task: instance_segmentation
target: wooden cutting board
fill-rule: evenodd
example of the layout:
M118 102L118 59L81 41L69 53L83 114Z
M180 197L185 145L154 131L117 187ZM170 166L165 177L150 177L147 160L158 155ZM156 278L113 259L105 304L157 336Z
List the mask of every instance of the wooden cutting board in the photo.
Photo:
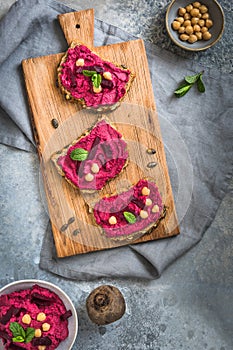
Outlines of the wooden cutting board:
M179 230L172 192L154 98L146 54L143 39L131 41L100 47L95 47L95 52L106 59L126 66L136 73L136 77L122 105L114 111L107 115L92 113L82 109L78 105L65 100L56 84L56 70L63 53L40 57L26 59L22 63L29 103L31 110L31 118L41 164L41 169L57 254L58 257L63 257L111 248L130 243L134 244L172 236L179 234ZM129 146L129 165L117 178L109 182L103 190L94 195L83 195L67 183L57 172L50 159L52 153L56 152L75 139L95 123L99 117L107 117L123 135ZM167 214L158 227L151 232L132 242L115 243L102 234L100 228L95 225L92 215L89 210L93 203L104 195L127 189L143 177L153 178L157 183L165 205L167 209ZM69 13L57 16L63 30L68 44L78 40L93 48L94 24L94 11L90 9L85 11ZM50 121L55 117L60 125L55 129ZM146 152L149 147L156 150L156 154L150 154ZM157 164L150 169L147 165L152 162Z

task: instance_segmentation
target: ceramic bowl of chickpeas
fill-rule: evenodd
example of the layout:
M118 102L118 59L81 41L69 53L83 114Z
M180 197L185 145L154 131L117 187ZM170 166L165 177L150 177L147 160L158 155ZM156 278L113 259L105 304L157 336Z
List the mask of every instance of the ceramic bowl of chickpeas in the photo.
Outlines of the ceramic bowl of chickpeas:
M215 0L204 0L191 2L190 0L173 0L168 7L166 14L166 27L169 35L173 42L180 47L186 50L193 51L199 51L208 49L219 41L223 33L224 27L224 13L219 3Z

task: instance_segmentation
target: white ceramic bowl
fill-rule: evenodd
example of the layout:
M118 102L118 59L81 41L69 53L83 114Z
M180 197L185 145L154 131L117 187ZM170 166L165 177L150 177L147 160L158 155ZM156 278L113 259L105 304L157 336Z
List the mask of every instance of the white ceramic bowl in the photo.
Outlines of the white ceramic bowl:
M166 28L169 35L172 41L177 45L182 48L186 50L193 51L198 51L205 50L216 44L220 39L223 33L224 29L224 14L222 9L219 3L215 0L197 0L202 4L207 6L210 17L213 21L213 25L209 31L212 35L211 39L206 41L204 40L199 40L192 44L188 42L181 40L177 31L172 28L172 23L176 17L179 17L178 13L179 7L185 7L190 4L191 4L196 0L172 0L170 4L167 9L166 16Z
M38 280L21 280L13 282L7 285L0 289L0 295L13 293L12 292L31 288L35 284L40 286L46 288L55 293L60 297L64 304L67 310L72 310L72 316L68 320L68 325L69 335L67 339L60 343L56 350L71 350L77 336L78 328L78 319L77 315L76 310L72 302L65 292L55 285L49 282ZM2 349L2 344L0 340L0 349Z

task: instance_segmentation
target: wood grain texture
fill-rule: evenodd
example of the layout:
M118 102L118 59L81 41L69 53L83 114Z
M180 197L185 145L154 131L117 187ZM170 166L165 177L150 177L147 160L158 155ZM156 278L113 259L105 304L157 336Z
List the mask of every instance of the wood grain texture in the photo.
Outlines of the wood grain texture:
M56 70L63 54L59 54L27 59L22 62L27 92L32 114L32 121L35 133L46 195L56 249L58 257L62 257L106 249L126 244L144 242L161 238L165 238L179 234L179 230L172 192L154 98L146 54L143 40L137 40L99 47L95 47L94 51L105 59L128 66L132 71L136 73L136 77L128 93L120 107L106 116L122 134L128 144L129 152L129 163L126 169L115 179L109 182L102 191L92 195L84 195L67 183L57 172L50 159L52 154L70 143L96 122L101 115L82 110L77 104L67 101L56 86ZM149 177L155 179L162 195L163 201L167 208L167 215L156 229L133 242L113 242L102 234L100 228L95 225L93 217L90 211L96 201L104 195L121 191L136 183L142 177ZM74 21L74 14L65 14L60 21L65 23L62 28L68 28ZM59 127L55 130L50 122L54 118L58 119ZM146 154L146 149L151 147L157 150L155 155ZM146 164L154 160L158 164L153 168L149 169ZM84 13L82 13L82 28L86 22ZM87 21L89 23L91 15L89 11Z
M73 12L65 14L58 15L58 19L61 27L64 33L68 45L70 45L72 41L77 41L85 42L89 46L93 47L94 33L94 9L89 9L77 12Z

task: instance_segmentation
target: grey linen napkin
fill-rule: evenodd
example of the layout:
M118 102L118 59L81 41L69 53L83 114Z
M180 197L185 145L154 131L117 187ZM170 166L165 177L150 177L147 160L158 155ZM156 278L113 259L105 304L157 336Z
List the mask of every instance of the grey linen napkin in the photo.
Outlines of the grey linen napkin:
M158 277L166 267L196 244L214 219L218 207L227 190L228 182L232 175L233 147L232 149L233 121L232 117L233 103L231 92L232 75L224 75L216 70L205 69L204 79L207 91L202 95L193 87L185 97L178 99L172 93L185 75L198 72L204 69L191 61L165 51L150 43L146 43L147 54L167 159L180 225L181 234L177 237L86 254L59 259L56 255L50 223L46 231L41 251L40 268L68 278L82 280L94 279L100 277L130 277L150 279ZM3 83L0 88L0 142L26 151L36 151L34 144L21 65L22 59L65 51L67 47L63 34L56 18L59 13L70 12L70 8L53 1L20 0L14 4L10 10L0 22L0 40L1 44L0 61L0 75ZM95 45L97 46L135 39L133 36L111 25L95 19Z

